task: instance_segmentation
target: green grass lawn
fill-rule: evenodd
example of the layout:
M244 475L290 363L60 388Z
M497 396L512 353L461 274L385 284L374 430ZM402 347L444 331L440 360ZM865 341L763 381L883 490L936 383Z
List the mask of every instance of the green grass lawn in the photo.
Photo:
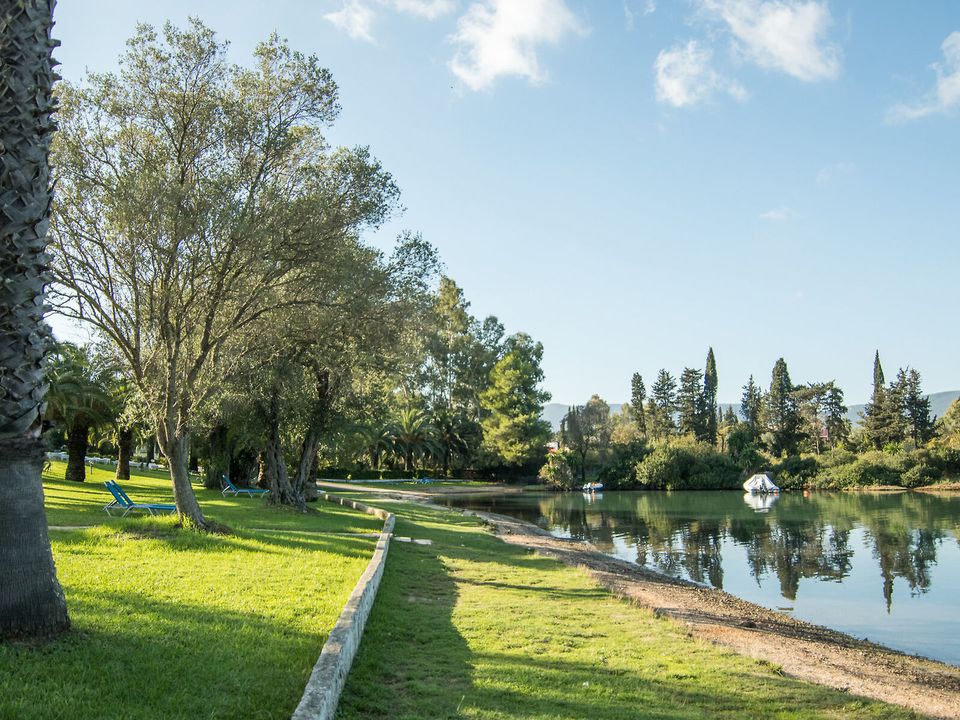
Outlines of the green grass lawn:
M373 552L375 539L333 533L378 530L379 520L321 501L316 513L308 515L269 509L257 498L224 499L214 491L199 492L205 512L236 529L232 536L210 536L177 529L174 517L109 519L101 508L110 499L100 481L111 476L107 470L94 470L94 476L81 485L45 477L50 525L93 525L80 530L51 530L51 540L59 578L64 588L73 627L68 635L39 645L0 643L0 719L101 718L288 718L296 705L326 637ZM134 499L170 502L169 479L145 472L122 484ZM50 475L63 474L55 463ZM254 532L251 528L279 528Z
M282 508L266 507L263 497L223 497L219 490L206 490L198 482L194 487L203 512L209 517L236 529L269 528L325 532L378 532L383 524L374 517L328 503L317 503L313 506L318 512L305 515ZM106 466L87 468L87 482L79 483L63 480L66 464L55 460L43 475L48 523L53 526L89 525L112 522L102 509L112 498L103 483L114 478L114 469ZM131 470L131 479L120 483L129 496L136 502L173 503L170 476L164 471L149 471Z
M907 711L783 677L776 668L687 636L681 624L613 597L580 571L499 541L476 520L448 512L393 503L377 503L398 514L396 534L433 540L433 545L392 544L381 588L339 708L339 720L436 718L614 720L641 718L892 718L916 717Z

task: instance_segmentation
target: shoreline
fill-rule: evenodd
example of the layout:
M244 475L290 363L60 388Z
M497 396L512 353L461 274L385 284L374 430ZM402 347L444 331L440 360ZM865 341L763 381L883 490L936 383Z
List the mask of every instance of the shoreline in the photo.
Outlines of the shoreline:
M587 543L559 538L531 523L495 513L446 507L432 502L439 496L455 494L454 489L431 488L427 491L350 485L349 489L376 494L391 499L429 504L441 509L476 516L488 524L499 539L582 569L605 589L653 611L656 616L685 624L689 636L701 638L740 654L777 665L786 676L898 705L931 717L960 720L960 667L903 652L785 615L718 590L662 574L645 567L609 556ZM499 489L478 488L472 494L495 491Z

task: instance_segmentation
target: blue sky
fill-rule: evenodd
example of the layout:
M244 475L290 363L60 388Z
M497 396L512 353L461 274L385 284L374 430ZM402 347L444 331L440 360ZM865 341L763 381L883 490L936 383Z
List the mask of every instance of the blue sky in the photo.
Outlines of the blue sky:
M904 2L713 0L274 0L136 2L61 0L56 11L62 75L78 82L86 70L112 70L136 21L181 23L193 13L231 42L233 60L246 62L254 45L275 29L297 49L317 54L339 83L343 113L329 137L335 144L368 144L401 185L406 212L372 240L384 245L404 227L419 231L440 250L449 274L463 287L476 315L496 314L511 332L524 329L545 345L546 386L560 403L582 402L594 392L613 402L627 399L634 370L651 382L658 368L702 367L708 345L716 351L722 401L736 401L750 373L766 384L776 358L786 357L794 382L836 379L852 404L868 398L874 349L879 348L888 376L904 364L920 369L929 392L960 388L958 314L960 304L960 2Z

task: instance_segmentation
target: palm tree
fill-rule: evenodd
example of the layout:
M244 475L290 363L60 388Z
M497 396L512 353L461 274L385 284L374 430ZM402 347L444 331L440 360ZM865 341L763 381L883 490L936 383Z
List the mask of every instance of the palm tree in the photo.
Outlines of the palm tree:
M117 384L115 371L103 358L96 355L89 349L68 343L62 343L57 348L49 367L48 419L62 426L67 434L68 462L64 479L79 482L85 481L85 461L91 429L116 421L119 415L118 398L111 392Z
M48 273L46 250L51 193L48 155L51 134L54 130L52 87L55 78L51 53L56 44L50 37L54 0L9 0L0 6L0 175L0 327L0 545L0 637L29 637L61 632L70 627L64 595L56 577L44 513L41 473L44 458L41 437L41 416L46 388L42 361L50 348L50 332L43 320L45 285Z
M440 412L434 416L432 423L435 429L435 433L443 475L448 476L452 461L457 457L466 458L470 451L471 440L477 433L479 429L476 423L471 421L464 413Z
M403 461L405 471L411 471L414 467L415 458L433 454L437 446L435 439L435 432L426 414L418 410L409 408L401 411L397 417L396 421L391 425L390 432L393 438L394 451Z

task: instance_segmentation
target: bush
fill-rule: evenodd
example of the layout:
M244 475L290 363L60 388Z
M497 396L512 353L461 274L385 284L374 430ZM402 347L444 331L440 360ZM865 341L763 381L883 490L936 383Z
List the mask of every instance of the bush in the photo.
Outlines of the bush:
M596 479L603 483L606 489L631 489L637 487L636 469L638 465L651 451L643 441L638 441L613 447L614 456L611 462L601 469Z
M817 459L813 457L790 456L771 467L771 473L779 486L783 489L799 489L808 486L818 472L819 466Z
M652 490L700 490L735 489L740 486L740 469L730 457L716 451L713 447L703 443L687 444L672 443L659 446L636 466L637 483L640 488Z
M540 480L549 487L561 490L571 490L577 487L580 483L577 471L577 462L572 452L566 449L561 449L547 456L547 461L540 469L538 476Z

